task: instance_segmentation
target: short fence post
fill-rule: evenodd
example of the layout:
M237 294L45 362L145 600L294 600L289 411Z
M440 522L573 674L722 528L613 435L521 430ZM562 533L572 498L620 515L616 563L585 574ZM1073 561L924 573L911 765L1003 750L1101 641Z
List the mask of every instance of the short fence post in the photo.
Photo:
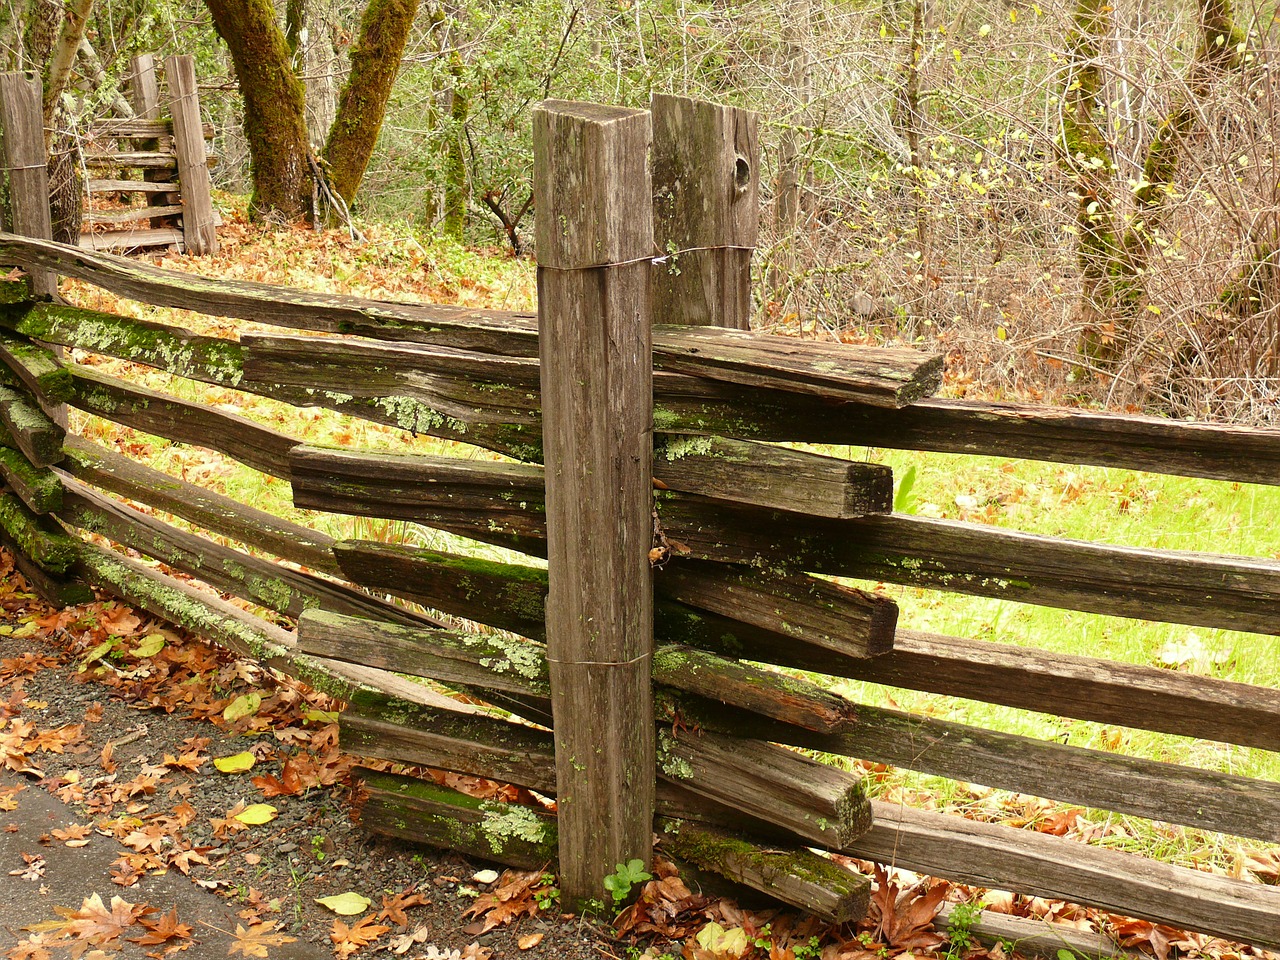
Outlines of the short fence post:
M47 159L44 141L40 83L31 72L0 72L0 137L3 141L3 164L7 190L7 208L5 212L5 229L16 234L37 239L52 240L52 229L50 216ZM57 278L55 272L45 269L28 269L34 294L41 296L57 295Z
M161 119L159 86L155 65L155 57L152 53L137 54L130 62L129 85L129 100L138 119L157 121ZM174 182L172 194L148 193L145 200L147 206L163 206L176 202L180 195L178 185ZM142 174L145 182L170 182L177 174L163 169L147 169ZM138 150L151 151L159 149L160 141L156 138L137 138L133 143ZM154 218L148 223L153 228L170 226L164 218Z
M546 618L554 726L559 817L561 888L566 903L578 906L593 898L607 899L603 879L632 858L651 863L655 776L655 733L651 683L653 596L649 552L652 540L652 395L651 282L652 234L648 111L549 100L533 112L539 316L549 574Z
M219 252L207 159L199 106L194 55L180 55L167 58L165 64L174 134L174 148L178 165L178 179L182 196L184 240L188 253L196 255L213 255Z
M759 171L758 115L754 112L671 95L655 94L652 98L653 146L654 234L661 255L670 257L655 265L654 314L655 322L715 326L748 331L752 314L750 264L758 236L758 193Z

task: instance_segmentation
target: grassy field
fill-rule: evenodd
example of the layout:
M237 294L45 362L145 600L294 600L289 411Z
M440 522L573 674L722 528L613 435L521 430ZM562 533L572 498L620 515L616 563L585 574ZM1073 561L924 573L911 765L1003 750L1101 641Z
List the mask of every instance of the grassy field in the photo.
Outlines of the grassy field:
M1185 479L1101 468L975 457L842 447L821 449L830 455L890 464L899 482L899 509L919 514L1102 543L1278 558L1280 553L1273 517L1280 516L1280 488ZM213 274L369 295L510 308L531 306L533 295L531 264L412 237L398 237L370 228L371 244L357 247L336 234L261 234L234 220L224 234L224 255L211 261L172 260L166 265ZM899 601L902 627L1142 664L1271 687L1280 687L1280 639L1249 634L1120 619L886 585L865 585L885 590ZM834 686L850 698L999 730L1255 777L1280 780L1280 754L1088 723L962 700L840 681ZM337 536L407 543L512 560L511 554L407 523L312 514L291 507L289 485L216 455L145 436L77 414L72 426L92 439L117 446L159 468ZM224 406L308 442L363 448L494 459L496 455L465 445L419 437L318 410L301 410L231 391L213 389L139 367L104 360L103 367L183 398ZM1089 815L1113 825L1108 841L1188 862L1211 858L1229 867L1237 847L1233 840L1099 814ZM896 773L879 781L884 795L928 794L941 806L980 803L1006 813L1025 801L966 784ZM141 307L76 284L72 296L86 306L158 319L225 336L240 330L269 328Z

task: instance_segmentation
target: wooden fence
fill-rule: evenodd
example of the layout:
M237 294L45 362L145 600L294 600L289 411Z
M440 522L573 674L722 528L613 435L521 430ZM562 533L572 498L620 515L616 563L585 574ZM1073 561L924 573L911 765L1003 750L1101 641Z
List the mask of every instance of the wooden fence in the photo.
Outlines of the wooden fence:
M205 145L213 136L213 127L201 121L194 56L169 56L164 62L164 87L159 83L154 55L144 54L132 59L129 80L129 92L134 118L96 121L89 129L82 161L96 175L85 182L88 205L80 245L98 250L135 250L165 246L198 255L216 254L218 217L212 203L209 165L216 160ZM100 201L141 195L144 204L104 210Z
M829 850L974 884L1073 901L1268 947L1280 946L1280 889L1028 831L870 801L860 779L786 747L864 759L1012 791L1265 841L1280 838L1280 784L1027 738L850 701L759 663L1269 750L1280 750L1280 691L1098 659L898 629L895 604L829 578L869 579L1095 613L1279 634L1280 562L1094 544L893 513L889 470L769 445L778 440L1038 458L1247 482L1280 483L1280 432L1039 407L933 399L941 363L918 353L752 335L742 331L744 266L754 241L758 163L752 114L664 96L648 112L549 102L536 113L540 316L344 297L196 276L10 234L0 235L0 263L81 279L130 299L278 326L293 332L226 339L50 302L17 283L0 284L1 527L31 583L56 600L83 599L85 581L349 700L341 738L353 753L506 781L558 799L557 817L540 807L479 802L433 783L369 772L364 820L375 830L530 867L557 859L568 899L597 897L617 861L649 857L653 827L668 854L831 919L853 919L867 907L867 879L813 851ZM69 434L48 415L62 403L147 433L212 449L290 483L297 506L349 515L407 520L549 560L511 565L402 546L328 537L164 474ZM46 343L140 363L186 378L488 448L520 463L307 447L286 433L53 356ZM74 532L89 531L298 622L292 634ZM108 493L172 514L246 549L227 547L137 511ZM401 676L427 677L510 713L500 716L439 696ZM494 633L460 633L388 597L494 627Z

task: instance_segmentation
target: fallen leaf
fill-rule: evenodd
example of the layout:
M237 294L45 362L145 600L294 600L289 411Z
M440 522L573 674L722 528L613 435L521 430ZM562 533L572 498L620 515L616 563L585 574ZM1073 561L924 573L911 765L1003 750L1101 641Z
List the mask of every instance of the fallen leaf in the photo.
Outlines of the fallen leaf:
M278 816L278 809L272 805L259 803L250 805L235 815L234 819L248 825L262 825L270 822Z
M376 922L376 918L371 915L350 927L343 920L335 920L330 940L336 945L335 953L340 957L347 957L357 952L375 941L385 933L390 931L391 927Z
M221 772L229 774L246 772L255 765L256 759L252 753L247 751L239 754L214 759L214 766Z
M340 915L347 916L354 915L364 912L373 903L370 899L352 891L341 894L322 898L315 898L315 902Z
M144 946L153 946L163 944L175 939L191 939L193 932L193 927L179 922L175 905L168 914L164 914L157 920L153 922L145 920L141 921L147 932L142 937L128 938L131 942Z
M517 942L518 949L522 951L532 949L542 942L544 937L544 933L539 932L520 937Z
M262 699L260 694L254 692L239 696L226 707L223 712L223 717L226 721L231 722L247 717L255 715L260 708Z
M235 934L235 940L228 952L228 956L240 953L247 957L258 958L268 958L270 948L294 942L297 938L274 932L274 925L268 922L251 925L248 929L237 923Z

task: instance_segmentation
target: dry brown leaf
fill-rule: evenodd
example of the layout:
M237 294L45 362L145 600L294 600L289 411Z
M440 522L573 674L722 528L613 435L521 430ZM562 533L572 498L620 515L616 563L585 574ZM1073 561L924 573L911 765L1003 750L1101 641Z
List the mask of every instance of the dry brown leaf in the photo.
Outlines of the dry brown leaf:
M340 919L335 920L330 940L335 944L335 953L340 957L348 957L372 943L391 930L389 926L377 923L377 917L370 915L350 927Z
M246 957L257 958L268 958L270 948L282 946L288 943L296 942L296 938L275 932L274 925L268 922L252 924L248 929L237 923L235 934L235 940L228 952L228 957L240 953Z
M523 951L531 949L539 945L544 938L545 934L540 932L520 937L517 942L518 949Z

